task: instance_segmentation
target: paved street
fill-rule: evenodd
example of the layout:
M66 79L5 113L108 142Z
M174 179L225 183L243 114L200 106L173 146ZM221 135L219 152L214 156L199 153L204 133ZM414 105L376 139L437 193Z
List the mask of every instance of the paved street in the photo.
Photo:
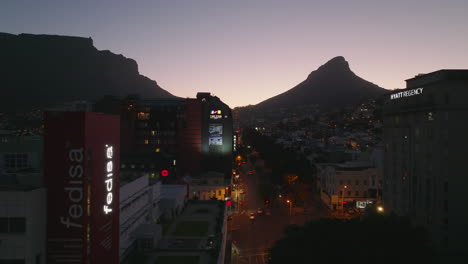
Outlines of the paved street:
M240 209L240 213L233 216L228 225L231 240L237 242L233 247L233 251L231 260L233 264L248 263L262 264L266 262L268 248L272 246L274 242L282 237L284 228L290 224L303 225L305 221L318 218L321 216L326 216L326 212L321 205L316 199L309 203L307 210L307 215L303 213L303 208L290 207L285 201L279 198L271 201L269 207L265 207L264 201L259 198L257 185L258 183L258 174L254 174L242 173L241 176L246 194L243 195L244 202ZM248 217L250 213L256 213L258 207L265 208L265 212L261 215L256 214L256 219L251 221ZM248 171L245 166L250 166L245 163L242 171ZM291 216L289 216L291 208Z

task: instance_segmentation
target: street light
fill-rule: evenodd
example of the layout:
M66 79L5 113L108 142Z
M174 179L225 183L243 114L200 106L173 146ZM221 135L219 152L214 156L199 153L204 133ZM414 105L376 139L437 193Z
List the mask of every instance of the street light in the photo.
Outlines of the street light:
M342 199L342 211L344 217L344 196L345 190L349 187L346 185L343 186Z
M377 210L379 213L383 213L384 211L384 210L383 206L379 206L378 205Z
M289 216L291 216L292 203L293 202L289 200L285 201L290 205Z

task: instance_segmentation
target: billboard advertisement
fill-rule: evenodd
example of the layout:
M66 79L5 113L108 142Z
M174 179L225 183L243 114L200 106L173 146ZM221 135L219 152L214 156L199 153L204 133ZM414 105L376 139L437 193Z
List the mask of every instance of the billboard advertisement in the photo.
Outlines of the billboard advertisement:
M48 191L47 196L47 263L119 263L119 257L119 163L119 156L120 126L119 117L97 113L81 112L47 112L45 120L45 134L44 141L45 161L44 166L45 183Z
M223 143L223 125L221 124L209 124L209 139L208 143L209 147L210 145L221 146Z

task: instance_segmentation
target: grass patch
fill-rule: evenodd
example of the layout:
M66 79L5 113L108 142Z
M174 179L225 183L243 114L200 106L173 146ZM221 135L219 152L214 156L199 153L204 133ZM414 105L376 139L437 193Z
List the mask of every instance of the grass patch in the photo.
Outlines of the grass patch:
M173 235L178 236L203 236L207 235L209 223L208 222L196 221L185 221L178 223L178 224Z
M199 262L199 256L158 256L154 264L198 264Z

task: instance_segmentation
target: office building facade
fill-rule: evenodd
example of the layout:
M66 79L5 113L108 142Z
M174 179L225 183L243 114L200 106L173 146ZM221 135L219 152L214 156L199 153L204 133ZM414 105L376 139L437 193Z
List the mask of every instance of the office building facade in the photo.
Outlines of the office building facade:
M468 220L465 208L468 201L465 190L468 183L465 166L468 155L468 88L468 70L442 70L418 76L408 80L406 89L393 91L385 97L384 114L385 169L384 178L384 204L387 211L392 211L400 215L410 216L414 224L426 227L431 234L434 242L446 256L457 258L465 253L468 240L466 224Z
M47 191L47 263L119 263L119 160L120 126L119 117L115 116L89 112L47 112L45 116L45 135L44 139L45 161L44 172Z

